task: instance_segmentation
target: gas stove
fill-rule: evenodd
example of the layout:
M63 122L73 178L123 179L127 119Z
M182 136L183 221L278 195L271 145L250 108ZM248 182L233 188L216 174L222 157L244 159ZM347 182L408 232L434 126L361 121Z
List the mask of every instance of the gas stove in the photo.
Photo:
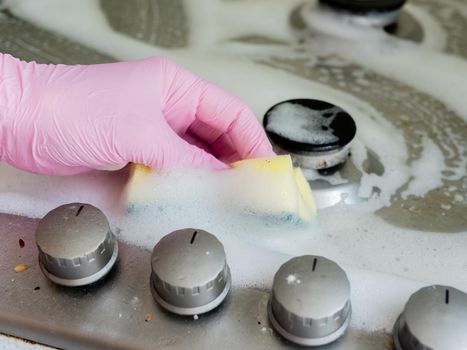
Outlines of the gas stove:
M466 301L467 281L457 275L451 285L449 266L460 275L466 269L448 259L453 254L462 260L457 250L439 248L436 259L447 260L444 276L437 270L426 284L415 266L395 274L402 278L396 281L381 265L354 262L364 272L383 271L372 295L384 292L404 295L403 300L387 298L368 300L368 308L386 302L382 309L394 316L390 326L375 332L351 323L364 310L355 307L355 290L361 293L370 277L355 278L352 262L323 253L297 254L281 261L266 278L271 285L255 287L238 284L236 271L239 261L225 254L228 246L215 231L179 227L180 231L167 231L152 250L117 241L111 220L98 206L65 201L41 220L0 213L0 333L59 348L70 349L226 348L289 349L316 346L320 349L372 350L457 349L452 341L465 344ZM311 2L291 1L291 8L284 16L297 37L291 45L282 37L274 38L258 23L258 33L233 35L227 42L233 45L259 45L249 59L256 64L321 84L346 93L370 105L388 122L388 133L399 129L408 154L407 163L418 163L426 137L444 154L446 164L461 167L465 158L461 148L467 138L464 120L458 116L459 110L451 107L442 93L445 85L435 95L412 85L399 72L380 74L376 66L356 54L347 62L337 53L310 58L306 45L322 39L322 31L335 29L319 22L312 33L304 29L308 24L305 16L311 12L326 17L342 16L348 21L368 29L381 28L395 37L459 59L466 59L467 8L461 1L421 0L404 1L400 0L324 0ZM369 147L365 148L367 157L360 165L351 148L361 146L361 130L374 118L360 119L366 105L353 106L345 98L325 99L317 88L305 96L289 91L269 95L257 105L248 87L244 84L234 92L251 103L268 131L268 112L288 101L321 110L323 99L327 110L341 112L347 127L356 121L356 129L324 147L294 142L268 132L278 152L292 153L295 164L304 167L320 209L343 206L348 213L362 200L359 191L364 174L377 177L388 172L388 162ZM140 49L139 42L123 54L91 39L79 38L71 17L63 28L54 27L54 22L36 16L20 7L0 11L0 50L25 59L54 63L99 63L153 54L147 47L133 57L129 52ZM400 239L406 253L420 251L425 240L412 238L412 232L445 233L445 239L456 243L467 230L466 201L461 199L467 188L465 173L457 178L447 170L441 185L420 197L403 195L410 185L410 179L391 197L390 204L378 210L377 216L394 227L406 229ZM183 49L199 37L190 37L189 21L192 9L189 2L140 0L131 4L123 0L88 2L97 6L105 16L111 35L103 36L117 48L131 38L166 50ZM226 11L211 2L220 17L237 13L242 1L228 1ZM253 6L240 24L251 25L258 21ZM278 45L267 58L261 56L262 47ZM335 126L330 119L318 123L323 132ZM67 237L61 234L70 228L86 236ZM364 246L356 250L356 260L369 252ZM24 195L37 195L33 187L24 189ZM396 264L396 252L385 264ZM78 9L75 14L86 18L86 11ZM229 84L231 80L220 77L219 84ZM325 43L334 34L324 32ZM175 279L172 268L184 279ZM208 78L215 81L217 73Z
M109 274L93 284L79 287L65 287L51 281L41 271L35 234L39 221L23 217L1 214L0 219L0 237L2 241L0 248L0 332L65 349L123 349L178 348L204 349L214 347L222 347L232 349L255 347L265 349L281 349L300 348L276 333L268 316L268 304L271 298L271 291L262 289L233 287L228 294L223 295L218 307L207 313L180 312L173 308L174 298L163 297L172 302L160 304L151 291L154 255L151 260L151 252L119 242L119 256L116 264ZM391 335L386 333L368 333L356 329L343 327L346 332L339 340L323 349L357 349L362 350L388 349L391 343ZM338 274L344 273L338 268L326 261L320 262L315 267L316 273L326 273L324 269L336 269ZM12 267L20 261L30 268L17 274ZM209 247L203 247L203 255L206 249L213 250L209 242L195 242L206 233L199 233L201 237L195 237L193 245L209 243ZM348 281L343 280L343 301L348 299ZM194 231L190 231L185 245L189 244ZM178 250L171 252L166 249L162 253L184 254ZM164 244L178 243L170 240ZM283 287L276 286L277 293ZM283 270L279 274L289 274ZM340 302L340 298L330 303Z
M152 255L147 251L115 241L104 216L96 207L73 202L53 210L40 221L9 215L0 214L1 249L0 332L65 349L146 349L154 346L203 349L209 347L247 348L253 344L266 349L292 348L294 344L332 349L390 349L393 340L397 350L424 349L426 345L434 349L457 349L459 344L467 344L467 336L464 331L467 320L467 294L452 287L442 286L425 287L411 296L395 325L393 334L362 332L348 327L351 316L350 283L344 270L335 263L323 257L312 255L296 257L283 264L275 275L271 291L251 288L231 288L231 276L222 244L215 236L202 230L186 229L167 234L154 248ZM7 267L19 261L23 261L13 269Z

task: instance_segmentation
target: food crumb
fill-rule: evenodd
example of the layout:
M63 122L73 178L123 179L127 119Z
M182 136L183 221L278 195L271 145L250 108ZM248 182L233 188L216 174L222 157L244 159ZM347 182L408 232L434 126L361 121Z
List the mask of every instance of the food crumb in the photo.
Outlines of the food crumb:
M34 289L35 291L40 290L40 287L38 286L37 285Z
M19 239L19 246L20 248L24 248L25 244L24 240L23 239Z
M151 321L153 317L151 313L147 313L145 320L145 322L149 322Z
M199 318L199 316L198 315L194 315L193 318L194 320L198 320Z
M14 270L17 274L18 273L22 272L28 269L30 267L27 264L23 263L22 263L18 265L14 268Z

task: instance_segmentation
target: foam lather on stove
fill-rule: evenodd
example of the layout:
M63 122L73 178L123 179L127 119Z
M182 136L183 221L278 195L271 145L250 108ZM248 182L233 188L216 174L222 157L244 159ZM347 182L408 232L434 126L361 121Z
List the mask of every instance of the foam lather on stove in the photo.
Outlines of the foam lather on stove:
M247 211L256 215L271 216L286 221L309 222L316 214L316 207L313 195L309 185L299 168L294 168L289 154L268 158L252 159L239 161L231 164L231 169L215 173L209 180L228 204ZM158 176L157 171L142 165L134 165L131 174L126 190L127 203L129 207L147 206L158 201L152 188L156 183L154 177Z

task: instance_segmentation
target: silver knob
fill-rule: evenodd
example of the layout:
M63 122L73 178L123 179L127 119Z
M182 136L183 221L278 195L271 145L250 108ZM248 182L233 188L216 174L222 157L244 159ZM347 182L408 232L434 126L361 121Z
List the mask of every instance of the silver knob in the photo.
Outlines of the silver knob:
M191 229L185 229L175 231L161 239L154 248L151 259L152 267L151 281L150 283L153 296L160 305L171 312L182 315L198 315L209 311L215 308L224 300L230 289L231 283L231 278L223 246L215 236L203 230Z
M51 211L40 221L36 230L36 241L39 252L39 264L44 275L53 282L65 286L81 286L95 282L107 274L116 262L118 251L118 244L110 229L109 224L104 214L98 209L88 204L73 203L61 206Z
M269 318L275 330L285 338L292 342L302 345L311 346L318 346L330 343L334 341L344 334L349 324L351 316L350 283L344 271L335 263L323 257L317 256L302 256L294 258L283 264L275 275L273 283L272 293L268 308Z
M406 304L403 312L395 323L393 335L395 346L397 350L463 350L467 349L467 294L457 289L450 287L438 285L422 288L411 296Z

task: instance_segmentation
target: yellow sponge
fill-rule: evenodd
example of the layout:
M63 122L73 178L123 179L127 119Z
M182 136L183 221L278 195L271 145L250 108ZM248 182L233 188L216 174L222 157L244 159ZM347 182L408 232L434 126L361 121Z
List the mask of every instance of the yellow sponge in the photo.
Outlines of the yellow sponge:
M260 208L265 212L273 215L276 213L292 220L296 217L303 221L308 222L316 215L316 207L313 195L311 189L300 168L294 168L292 161L289 155L275 156L277 157L244 160L231 164L232 168L238 170L243 170L236 175L245 177L245 181L247 189L244 194L246 205L256 208Z
M215 175L221 186L217 186L228 202L244 208L256 214L277 217L287 221L298 221L309 222L316 214L316 207L312 192L307 181L299 168L294 168L290 156L284 155L267 158L244 160L233 163L230 170L219 172ZM154 173L154 169L141 165L134 165L127 187L127 201L131 204L149 204L158 201L154 197L154 193L148 186L150 175Z

